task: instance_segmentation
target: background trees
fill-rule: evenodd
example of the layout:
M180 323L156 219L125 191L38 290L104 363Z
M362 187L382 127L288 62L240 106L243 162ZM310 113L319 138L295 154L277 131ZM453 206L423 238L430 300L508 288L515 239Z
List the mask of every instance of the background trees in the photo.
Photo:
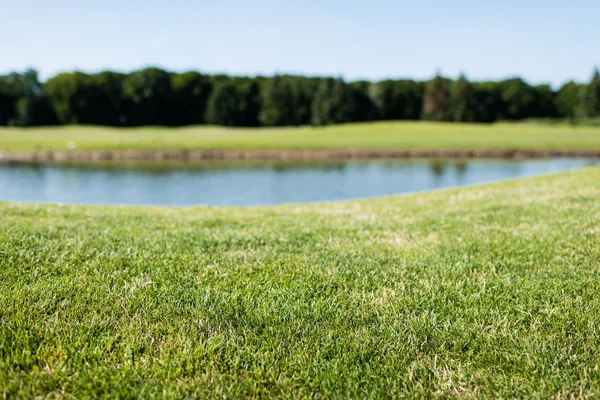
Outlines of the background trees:
M0 76L0 125L8 125L12 124L16 113L16 105L23 92L21 88L19 80L16 73L5 76Z
M295 88L293 84L294 78L290 78L276 75L272 78L266 80L262 93L262 105L259 119L262 125L267 126L297 125L295 112L296 110L296 93L293 92Z
M473 122L477 120L476 107L477 109L477 100L474 87L466 78L462 73L457 81L453 82L450 97L452 117L454 121L467 122Z
M426 120L444 121L448 121L452 120L451 87L451 81L448 79L443 77L438 73L434 78L426 83L423 103L422 118Z
M77 71L59 74L42 83L34 69L0 76L0 125L92 124L118 126L161 125L177 126L206 123L229 126L263 126L324 125L359 121L417 119L470 122L491 122L499 120L520 120L530 118L563 118L576 123L600 118L600 72L596 69L588 84L568 82L556 90L548 85L533 86L518 77L495 82L470 82L463 74L454 81L438 74L430 81L396 80L346 82L340 78L307 77L294 75L278 75L271 77L231 77L224 75L207 75L192 71L176 73L156 68L146 68L126 74L110 71L88 74Z
M518 120L530 117L536 116L536 96L533 88L520 78L511 78L498 83L502 104L498 111L498 119Z
M488 123L496 121L500 118L499 114L505 107L503 103L500 91L499 84L495 82L477 82L472 83L475 95L475 122Z
M554 102L556 109L557 116L563 118L567 118L570 120L574 120L576 115L579 99L579 94L583 86L571 81L563 85L555 95Z
M32 126L39 125L52 125L57 123L56 116L50 101L43 89L36 70L29 69L21 73L12 73L6 76L0 76L0 125Z
M171 78L166 71L156 68L147 68L142 70L134 72L126 76L123 81L123 101L126 114L126 125L168 125L173 124L171 111L172 101Z
M371 85L370 93L370 97L375 107L375 118L385 120L410 119L420 119L421 113L423 103L425 86L422 82L417 82L410 80L385 80Z
M600 117L600 73L598 69L595 69L591 80L589 84L584 86L580 89L580 94L578 106L578 113L581 117L588 118Z
M207 104L206 119L207 123L216 125L231 126L259 126L260 99L260 89L258 79L240 78L223 79L219 78L216 82L212 93Z
M171 95L170 110L171 114L170 118L173 125L192 125L205 123L205 113L207 106L213 87L213 83L210 77L193 71L180 74L174 73L170 75Z
M357 121L359 112L356 101L357 97L352 88L340 78L326 78L321 80L314 96L312 104L312 125L325 125Z
M124 108L125 96L122 88L125 75L107 71L92 75L77 72L60 74L48 80L44 86L44 90L48 95L58 120L59 124L80 124L117 125L125 125L127 121Z

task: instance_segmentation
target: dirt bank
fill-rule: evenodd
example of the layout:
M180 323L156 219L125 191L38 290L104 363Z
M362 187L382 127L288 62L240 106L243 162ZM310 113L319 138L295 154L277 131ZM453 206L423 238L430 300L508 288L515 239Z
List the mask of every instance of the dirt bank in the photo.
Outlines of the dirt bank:
M575 149L571 150L525 149L490 149L468 150L433 149L429 150L371 149L331 149L297 150L186 150L176 149L172 150L127 150L105 151L50 151L28 152L0 152L0 161L9 162L41 162L86 161L134 160L153 160L157 161L166 160L196 161L209 160L334 160L357 159L387 159L426 158L492 158L513 159L559 157L600 157L600 150Z

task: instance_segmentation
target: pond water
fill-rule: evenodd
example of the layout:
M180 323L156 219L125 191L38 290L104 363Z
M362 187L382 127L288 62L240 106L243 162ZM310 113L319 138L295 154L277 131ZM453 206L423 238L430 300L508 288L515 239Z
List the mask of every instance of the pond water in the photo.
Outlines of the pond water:
M361 198L429 190L572 169L598 163L597 159L567 158L512 161L496 160L455 160L351 161L339 163L313 164L248 164L175 165L156 167L121 165L91 166L53 165L0 164L0 200L63 203L104 204L193 205L261 205Z

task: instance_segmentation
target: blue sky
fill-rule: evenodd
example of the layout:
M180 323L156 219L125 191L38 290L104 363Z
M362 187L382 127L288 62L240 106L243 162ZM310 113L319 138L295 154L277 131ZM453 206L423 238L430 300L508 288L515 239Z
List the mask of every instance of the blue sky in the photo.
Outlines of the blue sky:
M127 71L150 65L177 71L192 69L211 73L220 72L248 75L282 73L342 76L347 79L430 78L438 68L444 75L455 77L462 71L472 80L497 79L518 75L533 83L551 83L556 86L569 80L588 81L595 65L600 65L600 1L511 0L499 1L458 0L454 1L430 0L417 1L289 0L156 1L124 0L82 1L68 0L0 0L0 73L35 66L44 78L61 71L81 70L91 72L107 69Z

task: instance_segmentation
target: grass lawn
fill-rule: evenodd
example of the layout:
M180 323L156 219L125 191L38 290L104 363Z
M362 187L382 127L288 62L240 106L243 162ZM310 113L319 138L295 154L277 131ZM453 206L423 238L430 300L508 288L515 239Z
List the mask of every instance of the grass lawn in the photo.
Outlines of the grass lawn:
M360 123L317 128L308 127L258 128L253 129L200 126L177 128L150 127L134 128L120 128L77 126L38 128L0 128L0 151L67 150L69 142L74 142L78 150L205 148L220 149L301 149L352 148L453 149L600 149L600 127L522 123L473 124L414 122L388 122Z
M407 396L584 398L600 396L600 168L592 167L572 172L413 195L358 201L256 208L178 208L70 206L0 203L0 395L63 397L195 397L374 398ZM428 138L437 134L432 124L390 124L412 129L411 138L421 127ZM570 136L579 144L595 136L583 129ZM513 132L514 141L520 128L497 125L481 130ZM381 130L376 141L389 136L401 144L405 135ZM77 128L67 128L55 134L77 136ZM192 138L195 128L171 133ZM523 143L533 143L538 134L528 133Z

